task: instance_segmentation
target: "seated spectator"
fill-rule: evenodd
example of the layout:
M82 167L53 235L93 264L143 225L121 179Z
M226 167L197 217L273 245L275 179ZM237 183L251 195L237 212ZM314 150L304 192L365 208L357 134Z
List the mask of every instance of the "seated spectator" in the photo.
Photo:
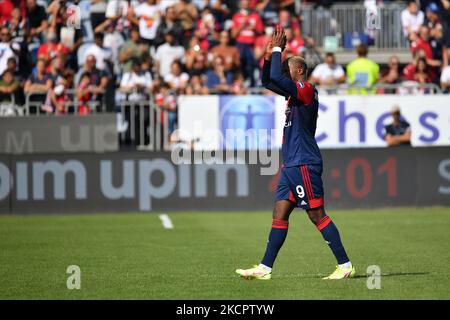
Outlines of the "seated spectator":
M78 72L75 77L75 82L78 87L80 82L81 76L85 73L89 74L90 80L89 89L92 95L92 100L100 102L107 87L109 82L108 74L105 72L96 68L96 60L94 55L88 55L82 68Z
M53 113L58 115L67 113L67 108L66 103L69 102L69 98L65 91L66 89L64 83L59 83L53 88L48 92L44 103L40 109L46 113Z
M113 71L108 67L112 65L112 53L109 49L104 47L104 37L103 33L94 33L94 43L86 49L85 56L92 55L96 58L96 68L103 71Z
M159 25L161 19L161 15L159 6L156 2L156 0L148 0L136 5L136 7L131 6L128 11L128 18L131 23L139 27L140 38L141 37L145 43L151 47L155 46L154 42L156 35L156 31Z
M431 83L432 82L428 71L428 66L425 58L422 57L417 60L416 69L414 75L413 80L421 84L427 83Z
M217 93L231 93L231 86L233 82L233 77L232 72L226 71L223 59L220 57L216 57L213 62L212 69L208 70L206 74L207 79L206 84L210 91L213 90Z
M442 89L444 93L450 93L450 64L443 69L440 79L441 89Z
M393 123L384 127L385 133L384 140L387 142L388 146L411 145L411 131L409 123L402 119L399 106L394 106L391 112L393 119Z
M36 66L36 70L26 81L24 87L24 93L29 94L35 93L34 97L38 98L39 101L44 100L46 93L53 87L53 82L50 76L46 72L46 60L42 58L38 60ZM40 95L36 94L40 93Z
M204 83L203 79L201 75L195 75L193 76L192 76L186 88L186 94L189 95L205 95L209 94L209 90Z
M0 102L13 102L17 104L18 102L18 95L21 88L20 87L20 82L16 79L14 77L14 73L10 70L5 70L1 78L0 83Z
M327 86L335 86L341 83L345 83L345 73L343 69L340 65L336 63L334 54L330 52L325 55L325 62L318 65L316 67L313 71L310 78L311 81L317 84Z
M381 76L379 80L380 83L394 84L399 82L400 78L399 65L399 61L398 57L394 55L390 57L387 69L381 72Z
M361 87L370 87L377 82L379 75L379 65L367 58L368 50L366 45L360 44L357 49L358 58L354 60L348 64L347 69L347 80L350 85L355 85ZM348 93L353 94L358 93L362 94L366 94L369 92L365 89L350 89Z
M160 109L165 111L164 116L168 116L168 131L169 135L174 131L176 126L177 120L177 98L174 92L170 90L170 85L164 82L162 82L160 86L156 89L155 101L155 105Z
M137 27L133 27L130 31L130 37L121 47L119 53L119 61L122 66L123 73L131 71L132 58L138 58L143 55L149 52L149 47L146 43L141 43L140 40L139 30Z
M168 74L164 77L164 81L169 84L172 90L179 94L184 92L185 89L189 80L189 76L186 72L182 72L182 67L181 63L177 60L172 63L172 64L170 73Z
M70 50L58 41L56 33L48 31L46 37L46 42L39 47L37 54L38 59L44 59L47 63L47 72L51 71L50 70L50 61L55 57L65 56L64 58L69 54Z
M239 72L235 74L233 78L233 82L231 86L231 90L232 94L237 95L246 95L248 92L248 90L245 84L245 79L242 73L240 72Z
M207 60L207 56L205 51L201 49L200 44L198 37L194 36L190 39L188 49L185 56L185 61L186 59L185 66L187 71L191 76L195 74L200 75L204 74L206 71Z
M423 51L428 65L434 67L440 67L441 65L441 61L433 58L433 51L430 45L429 40L429 30L427 26L421 26L419 29L419 34L411 43L411 51L414 56L415 53L419 51Z
M157 29L156 33L155 42L155 46L157 47L164 43L165 35L169 32L174 34L177 44L181 43L183 39L184 31L180 21L177 18L174 6L170 6L166 8L165 14L162 20Z
M47 71L47 75L51 78L53 83L58 83L58 82L66 70L65 66L65 62L63 58L59 57L54 57L50 62L50 69L48 73Z
M239 51L236 46L230 45L230 36L227 30L220 33L219 44L210 50L213 57L213 59L220 56L225 63L225 70L230 71L237 70L240 66L240 55Z
M418 32L420 27L424 22L424 12L420 11L417 4L415 0L407 0L407 8L402 11L401 16L401 21L404 34L407 39L413 38Z
M173 62L176 60L184 61L185 57L185 51L184 47L175 44L175 36L170 31L165 37L166 42L158 47L155 55L156 61L156 68L158 71L160 76L163 78L170 73L170 69Z
M26 0L25 12L26 16L27 23L27 27L28 43L35 37L41 40L43 31L47 30L48 26L47 16L45 8L42 6L38 5L36 0Z
M85 115L90 113L91 112L91 108L90 103L92 97L91 93L89 89L90 83L90 77L89 73L83 73L80 77L80 81L77 87L77 101L78 103L77 114L81 115Z
M0 30L1 39L0 46L0 75L7 69L7 63L10 58L14 58L16 59L20 50L20 46L16 43L12 42L11 31L6 27L2 27Z
M151 75L148 71L146 72L143 71L141 65L141 61L136 58L132 60L132 71L125 73L122 77L120 85L120 91L124 93L128 94L128 100L133 101L143 100L148 99L148 95L152 88L153 80Z

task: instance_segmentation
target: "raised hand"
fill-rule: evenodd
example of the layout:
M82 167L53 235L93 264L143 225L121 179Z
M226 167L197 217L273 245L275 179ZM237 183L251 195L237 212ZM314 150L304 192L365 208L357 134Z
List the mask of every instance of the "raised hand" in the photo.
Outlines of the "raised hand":
M286 44L286 36L284 30L281 26L277 25L273 34L272 39L272 43L273 47L281 47L283 50Z

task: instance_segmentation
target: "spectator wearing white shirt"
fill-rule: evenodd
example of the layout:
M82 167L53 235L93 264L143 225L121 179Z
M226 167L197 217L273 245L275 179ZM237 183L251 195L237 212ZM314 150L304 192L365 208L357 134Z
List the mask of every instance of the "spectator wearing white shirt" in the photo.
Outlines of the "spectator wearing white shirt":
M85 56L86 57L90 55L94 56L96 60L96 68L103 71L107 71L107 63L112 63L112 55L111 51L103 46L103 42L104 38L103 33L97 32L94 36L94 43L86 49Z
M7 27L2 27L1 30L0 54L0 77L7 68L7 63L8 59L12 58L16 58L17 60L16 52L20 51L20 47L17 43L11 42L11 33Z
M120 91L125 94L128 94L128 100L142 100L147 98L149 93L152 89L152 85L153 81L150 72L146 72L142 71L140 59L134 58L132 60L132 67L131 71L123 74L120 85Z
M442 90L446 93L450 93L450 65L447 65L447 66L443 68L440 79L440 82ZM448 57L450 60L450 53L448 53Z
M175 39L173 33L170 32L166 34L165 39L166 43L163 44L158 47L155 56L157 69L161 77L164 78L170 73L172 63L176 60L180 60L183 62L185 58L185 48L179 45L175 45Z
M189 80L189 76L186 72L182 72L182 67L181 63L177 60L172 63L171 70L171 72L164 77L164 81L170 85L172 89L177 91L179 93L183 93L185 90L187 86Z
M335 57L333 53L329 52L330 53L326 53L325 62L317 65L311 75L311 81L315 83L320 85L333 86L345 82L345 73L343 69L340 65L335 63Z
M128 13L128 17L131 22L139 27L140 37L150 46L154 46L153 42L156 36L156 32L160 22L161 16L161 8L156 2L156 0L147 0L140 4L135 7L130 7Z
M424 22L424 13L419 10L417 3L413 0L408 0L407 8L402 11L401 15L401 19L403 31L405 36L409 39L413 36L418 33L419 28Z

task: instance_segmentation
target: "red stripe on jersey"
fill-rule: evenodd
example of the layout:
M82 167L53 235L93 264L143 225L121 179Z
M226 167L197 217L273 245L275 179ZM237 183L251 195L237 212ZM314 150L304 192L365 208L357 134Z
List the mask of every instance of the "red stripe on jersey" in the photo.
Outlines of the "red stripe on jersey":
M312 85L310 83L306 82L296 82L297 90L297 100L301 101L306 105L308 105L312 103L314 95L314 89Z

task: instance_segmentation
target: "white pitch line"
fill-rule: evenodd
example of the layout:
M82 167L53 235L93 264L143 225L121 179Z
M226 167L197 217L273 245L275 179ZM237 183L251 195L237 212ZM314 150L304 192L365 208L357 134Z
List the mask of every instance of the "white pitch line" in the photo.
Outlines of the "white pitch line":
M159 217L162 223L164 228L167 229L172 229L174 228L173 224L171 220L167 214L160 214Z

